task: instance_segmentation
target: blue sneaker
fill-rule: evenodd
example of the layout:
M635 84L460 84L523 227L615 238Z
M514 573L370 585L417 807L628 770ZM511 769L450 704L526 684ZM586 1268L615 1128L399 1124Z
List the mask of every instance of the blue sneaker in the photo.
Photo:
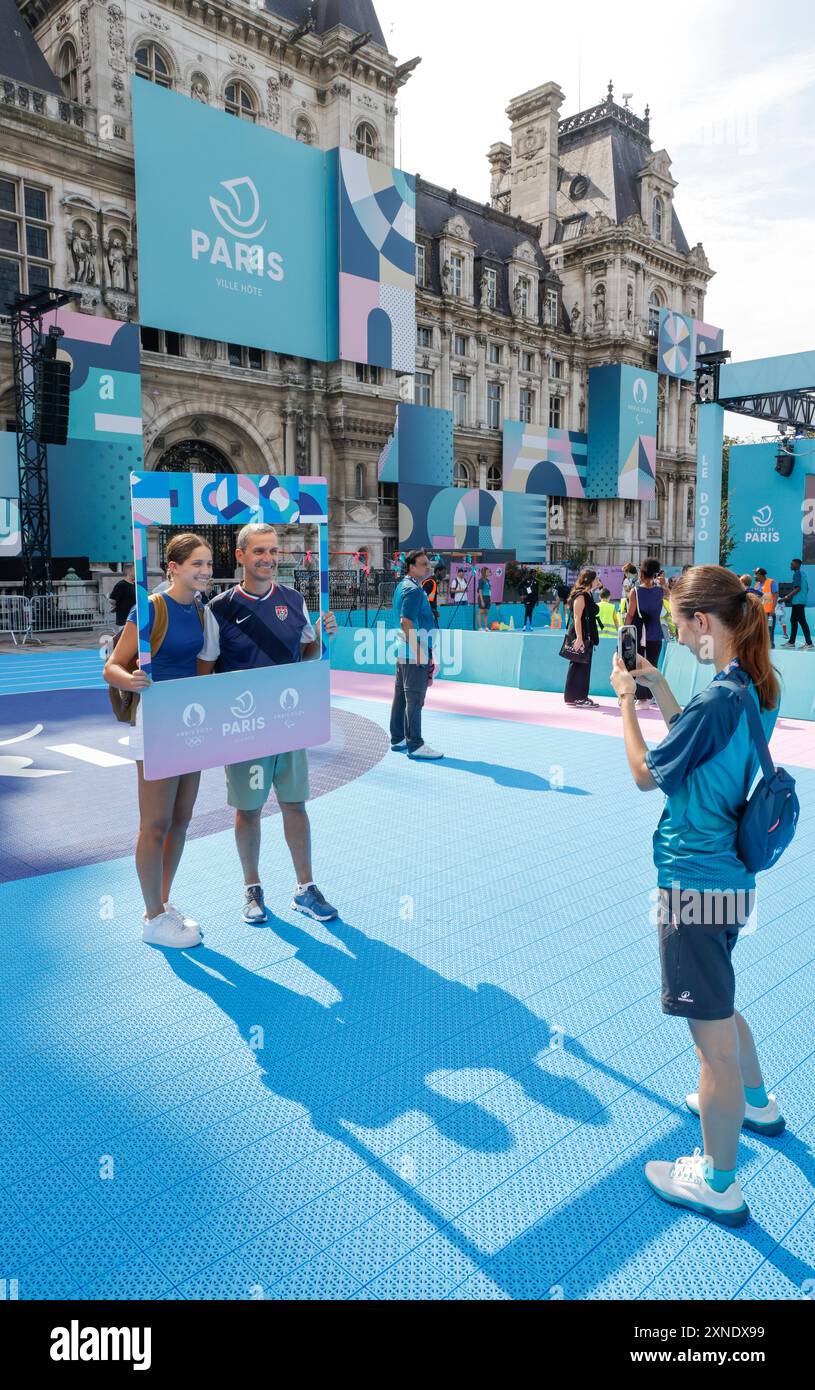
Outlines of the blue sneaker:
M307 915L320 922L325 922L337 918L339 914L336 908L329 904L316 885L312 884L302 892L295 894L290 907Z
M260 925L268 922L268 911L264 901L263 888L259 885L250 885L245 888L245 892L243 912L243 921L250 925Z

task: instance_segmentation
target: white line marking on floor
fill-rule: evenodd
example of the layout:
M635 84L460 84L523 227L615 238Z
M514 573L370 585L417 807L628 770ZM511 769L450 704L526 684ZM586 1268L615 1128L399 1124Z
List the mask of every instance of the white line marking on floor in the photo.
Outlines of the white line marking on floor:
M78 760L102 767L110 767L129 764L132 760L78 743L68 743L57 745L49 745L49 751L53 751Z
M0 740L0 746L6 746L24 741L37 735L42 731L44 727L40 722L26 733L17 736L12 738Z

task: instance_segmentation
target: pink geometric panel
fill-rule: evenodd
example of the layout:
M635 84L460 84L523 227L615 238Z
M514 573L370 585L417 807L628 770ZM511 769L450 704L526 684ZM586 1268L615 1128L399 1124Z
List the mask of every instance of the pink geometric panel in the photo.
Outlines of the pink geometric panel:
M340 359L365 363L368 359L368 314L379 307L379 282L341 272L339 276L340 341Z

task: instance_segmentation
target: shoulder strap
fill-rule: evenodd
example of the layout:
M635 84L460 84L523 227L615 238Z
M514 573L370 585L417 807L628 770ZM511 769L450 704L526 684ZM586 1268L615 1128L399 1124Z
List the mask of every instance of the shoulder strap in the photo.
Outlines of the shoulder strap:
M746 712L751 735L757 751L764 776L769 780L774 776L775 768L757 704L750 696L750 685L745 686L734 681L726 680L720 683L737 692L740 696L742 705Z
M162 593L149 595L149 602L154 606L154 620L150 637L151 657L155 657L161 646L166 636L168 628L168 611L166 601Z

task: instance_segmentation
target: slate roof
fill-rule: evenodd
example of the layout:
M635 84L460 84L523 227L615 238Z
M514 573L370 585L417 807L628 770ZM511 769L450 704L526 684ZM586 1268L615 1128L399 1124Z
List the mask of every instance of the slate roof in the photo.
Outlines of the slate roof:
M496 308L498 312L509 313L509 273L507 263L521 243L531 244L539 275L553 288L560 287L560 279L550 266L539 244L540 228L447 189L427 182L419 178L417 182L417 239L429 241L430 253L427 263L427 285L423 288L437 294L441 292L439 241L444 225L457 213L466 222L475 245L475 286L477 299L480 292L480 280L484 266L494 267L498 272L498 290ZM571 326L564 311L562 328L569 330Z
M45 59L30 29L18 11L15 0L0 0L0 76L49 92L62 93L61 85Z
M341 24L359 34L372 31L372 41L387 50L387 44L380 26L372 0L313 0L312 10L315 20L315 33L322 34ZM306 0L266 0L266 9L297 25L306 17L310 7Z

